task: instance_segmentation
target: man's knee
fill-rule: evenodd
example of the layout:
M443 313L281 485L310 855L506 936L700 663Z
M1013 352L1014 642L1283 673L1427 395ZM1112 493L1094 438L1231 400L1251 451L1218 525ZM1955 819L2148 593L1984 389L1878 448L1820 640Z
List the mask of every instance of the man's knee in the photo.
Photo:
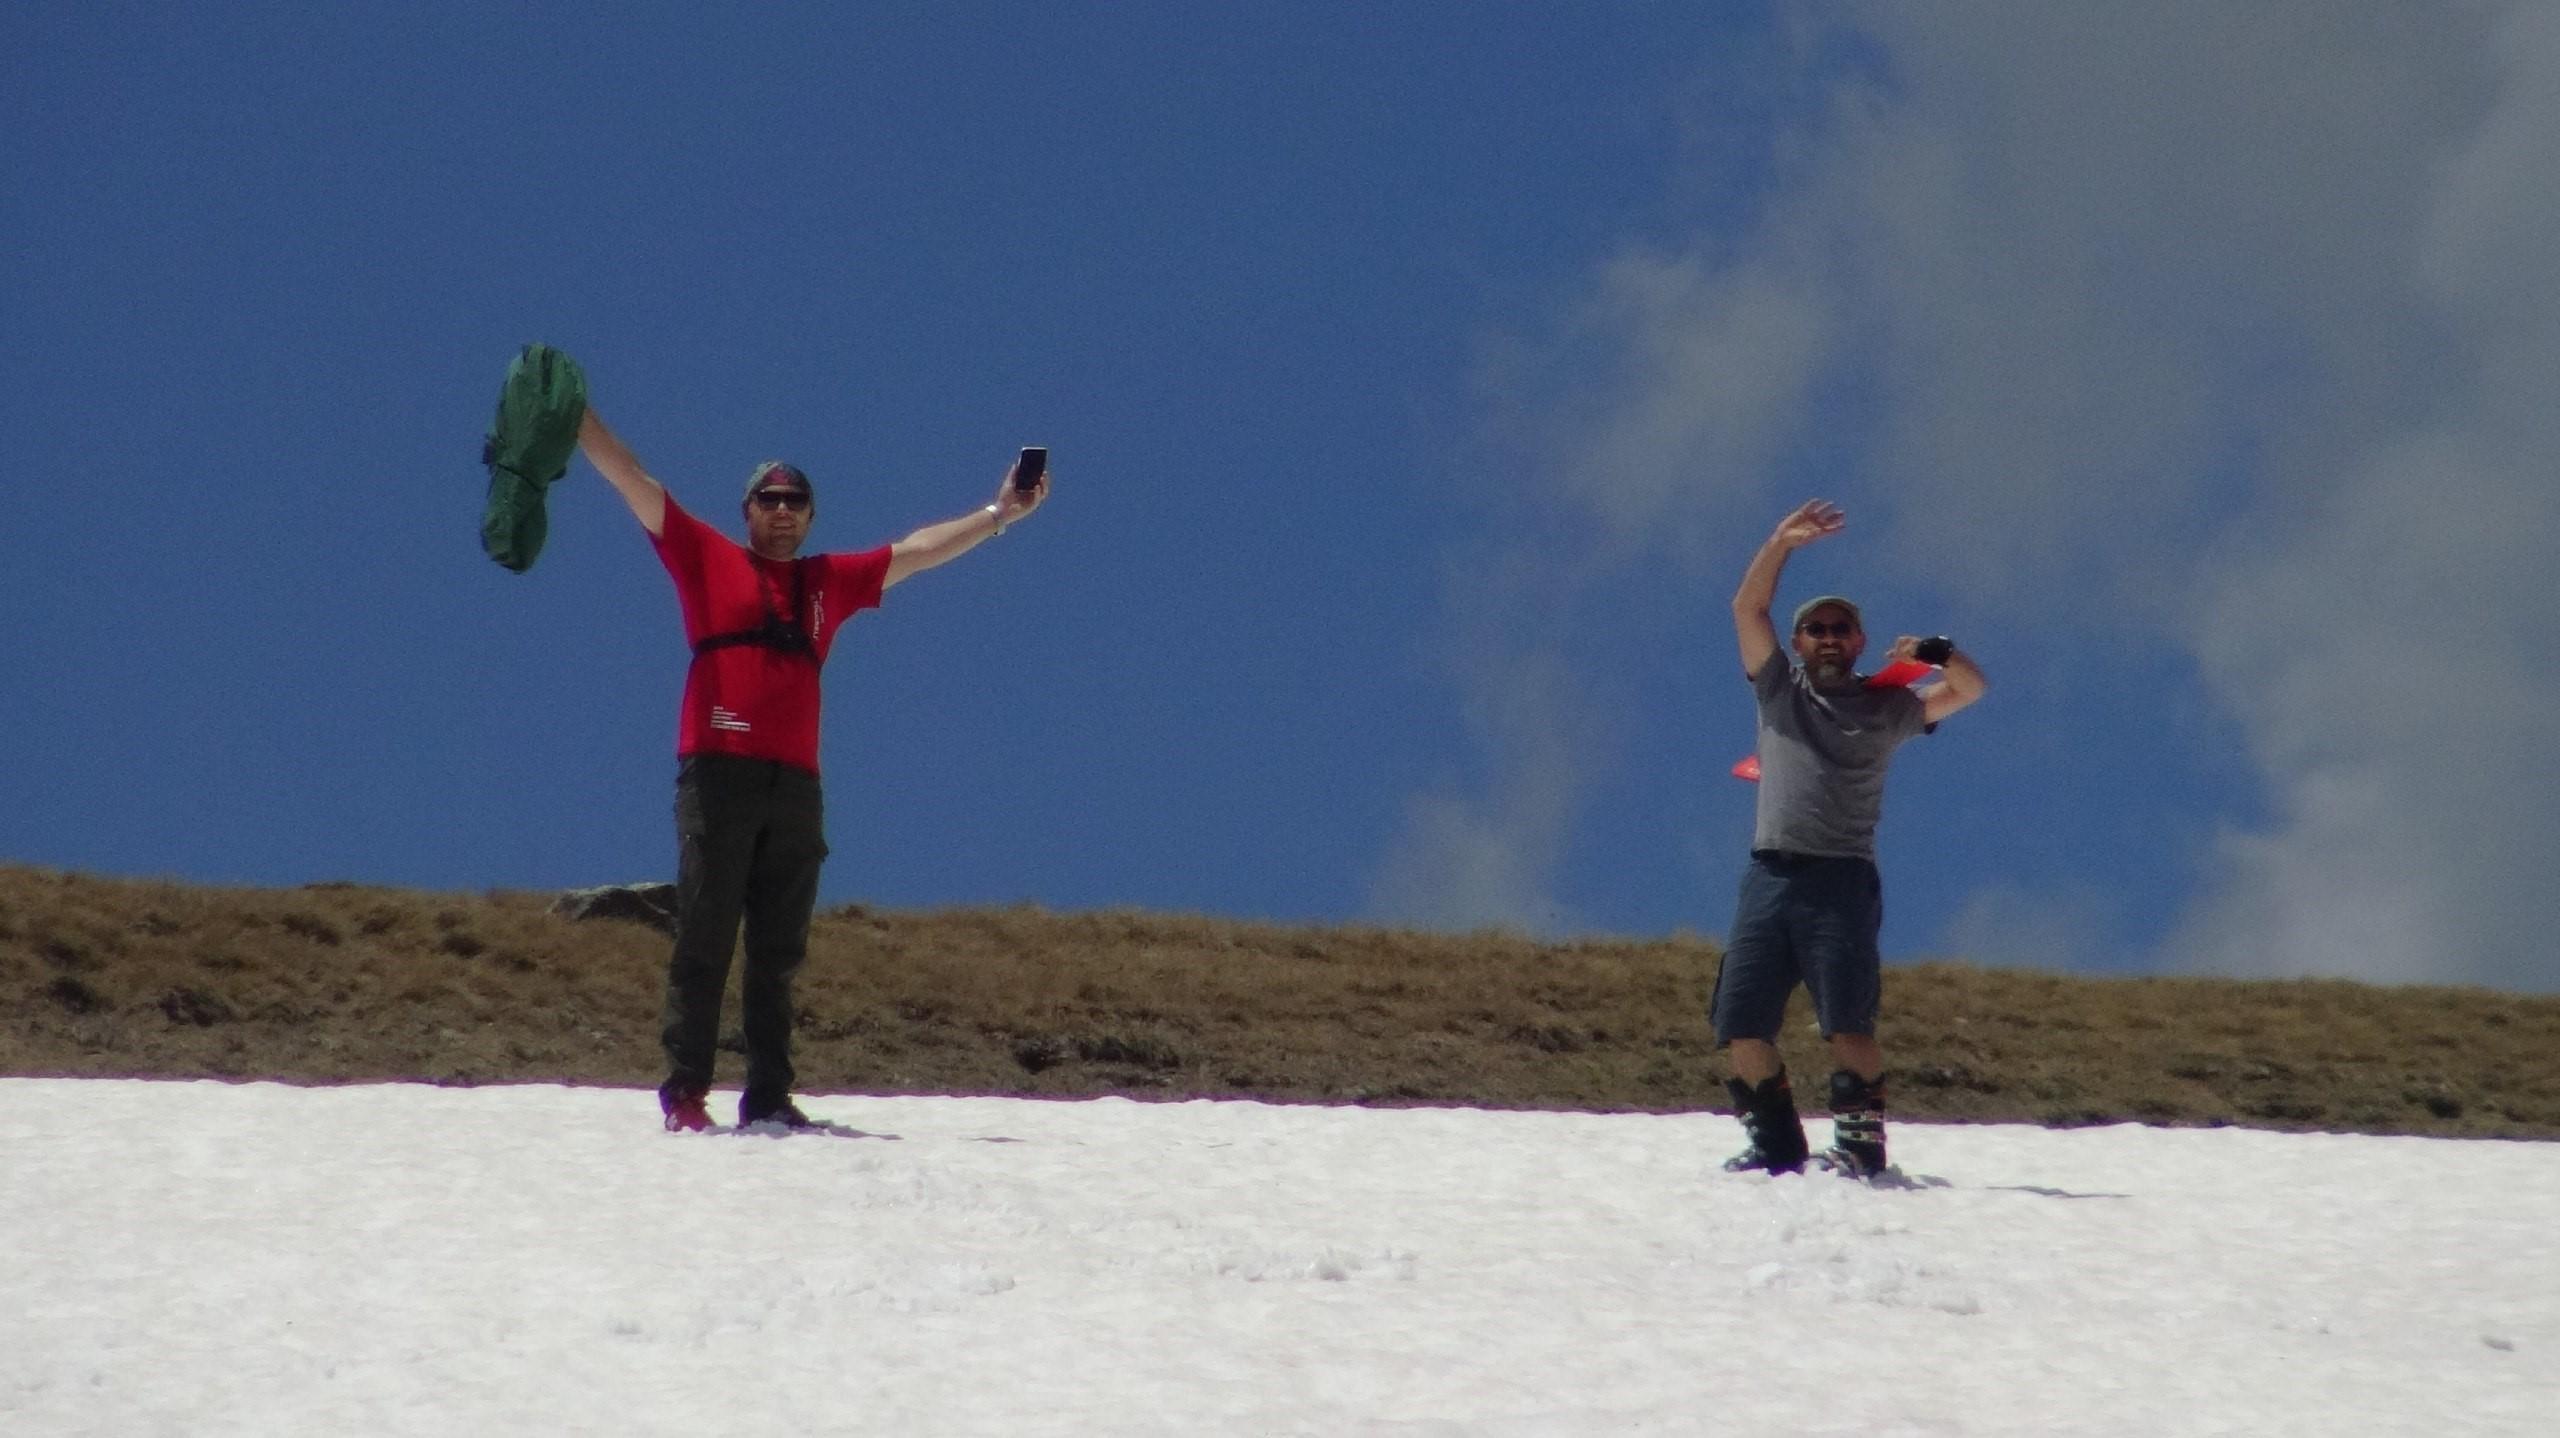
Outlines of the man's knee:
M806 948L804 943L763 947L749 945L745 952L742 982L749 987L787 986L805 964Z
M1735 1076L1753 1087L1783 1071L1783 1059L1773 1040L1756 1038L1735 1038L1727 1044L1729 1065Z
M1836 1032L1826 1036L1833 1059L1838 1068L1853 1074L1863 1080L1874 1080L1882 1071L1882 1048L1871 1032Z

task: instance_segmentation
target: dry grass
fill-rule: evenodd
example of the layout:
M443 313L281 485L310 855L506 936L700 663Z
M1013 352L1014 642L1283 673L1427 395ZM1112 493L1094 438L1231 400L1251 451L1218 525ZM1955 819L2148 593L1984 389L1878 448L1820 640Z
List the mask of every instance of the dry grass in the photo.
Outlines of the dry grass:
M1128 911L1057 915L1029 908L892 914L854 906L820 915L800 990L798 1065L810 1091L1257 1097L1282 1100L1668 1110L1721 1107L1720 1069L1701 1014L1718 952L1703 939L1538 943L1507 934L1435 935L1370 928L1287 927ZM652 1085L665 938L638 924L556 918L545 895L459 896L344 885L234 891L0 866L0 1073ZM2560 1136L2560 998L2323 982L2096 980L1929 963L1890 971L1885 1033L1903 1117L2078 1124L2125 1120L2527 1138ZM1804 1102L1816 1105L1825 1059L1800 1024L1787 1043Z

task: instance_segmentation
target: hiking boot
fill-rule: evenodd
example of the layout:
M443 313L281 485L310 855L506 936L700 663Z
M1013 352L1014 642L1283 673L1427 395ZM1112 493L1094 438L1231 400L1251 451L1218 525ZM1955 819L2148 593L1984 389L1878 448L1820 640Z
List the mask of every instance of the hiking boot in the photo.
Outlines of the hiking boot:
M670 1132L702 1132L714 1126L707 1111L706 1094L697 1090L662 1091L660 1095L665 1129Z
M756 1100L742 1097L739 1112L739 1125L745 1127L760 1124L775 1124L791 1130L804 1130L818 1126L787 1096L774 1100Z
M1822 1155L1826 1164L1837 1171L1859 1178L1873 1177L1887 1168L1885 1129L1885 1085L1882 1076L1870 1082L1842 1069L1831 1074L1829 1097L1835 1143Z
M1738 1078L1728 1079L1728 1088L1750 1143L1747 1148L1724 1163L1727 1172L1764 1171L1773 1174L1800 1172L1808 1158L1808 1145L1786 1075L1783 1071L1752 1087Z

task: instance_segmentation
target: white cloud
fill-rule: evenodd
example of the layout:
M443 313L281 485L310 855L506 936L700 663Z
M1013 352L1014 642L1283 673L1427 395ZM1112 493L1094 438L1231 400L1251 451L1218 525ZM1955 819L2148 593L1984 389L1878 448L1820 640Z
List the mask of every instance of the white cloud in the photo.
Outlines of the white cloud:
M1442 789L1408 798L1402 839L1375 886L1373 909L1398 920L1446 928L1503 927L1534 934L1557 934L1577 927L1565 904L1551 891L1550 878L1572 833L1578 799L1606 748L1609 725L1554 651L1505 654L1479 639L1469 660L1465 725L1472 749L1500 762L1497 780L1472 797Z
M2231 547L2214 568L2199 619L2208 676L2247 724L2279 809L2264 831L2225 835L2217 852L2228 871L2174 942L2172 957L2226 973L2320 973L2548 988L2560 985L2548 938L2560 924L2560 799L2538 718L2560 707L2560 598L2547 578L2560 537L2560 440L2550 385L2560 370L2560 285L2549 276L2548 236L2560 232L2560 202L2544 179L2560 161L2560 9L2527 5L2508 12L2489 48L2501 61L2483 88L2488 111L2436 150L2422 197L2421 239L2396 282L2443 319L2445 382L2427 387L2428 413L2313 485L2299 484L2300 522L2267 524L2256 547Z
M1771 460L1791 439L1808 390L1828 355L1830 318L1804 281L1764 265L1712 269L1698 258L1641 253L1618 257L1603 270L1582 325L1624 343L1623 387L1610 392L1611 405L1564 439L1554 467L1561 501L1599 525L1614 551L1658 541L1688 542L1721 527L1734 503L1761 493Z
M1944 945L1949 955L1983 967L2058 970L2086 965L2093 956L2114 954L2120 947L2109 937L2119 915L2106 894L2092 884L2080 883L2057 888L2034 889L2008 884L1986 886L1974 892L1947 926Z
M1497 404L1542 416L1531 432L1515 436L1540 484L1490 502L1487 537L1444 568L1445 662L1465 697L1465 735L1480 764L1475 784L1445 784L1407 799L1405 820L1370 895L1370 910L1383 919L1448 927L1500 925L1543 934L1578 927L1552 880L1582 819L1583 796L1611 766L1622 728L1609 676L1591 667L1596 634L1627 645L1662 627L1661 612L1629 611L1611 582L1653 557L1703 554L1738 522L1765 523L1767 473L1827 356L1826 317L1803 284L1772 268L1712 268L1696 257L1630 252L1609 264L1563 325L1557 352L1496 378Z

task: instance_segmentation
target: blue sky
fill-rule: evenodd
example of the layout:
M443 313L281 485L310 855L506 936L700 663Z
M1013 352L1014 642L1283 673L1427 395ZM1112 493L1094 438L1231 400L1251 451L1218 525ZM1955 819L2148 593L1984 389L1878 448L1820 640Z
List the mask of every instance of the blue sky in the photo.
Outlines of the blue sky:
M1885 828L1889 952L2103 971L2316 972L2546 988L2560 826L2528 723L2553 696L2550 599L2526 581L2559 531L2539 410L2560 328L2540 252L2560 42L2527 6L2423 25L2395 15L1950 5L1925 26L1889 7L1128 5L717 8L16 6L0 24L0 231L8 240L0 403L9 765L0 769L0 859L216 882L538 889L664 875L682 645L673 594L636 526L582 462L554 495L551 547L522 578L478 553L479 439L508 356L538 338L584 362L598 407L684 504L734 529L736 486L761 458L800 462L820 487L819 545L860 549L981 504L1019 444L1053 447L1057 497L1035 520L856 621L828 666L829 902L1107 906L1580 933L1722 932L1751 798L1725 771L1751 734L1724 606L1743 563L1784 508L1819 493L1850 508L1849 535L1798 558L1785 591L1857 593L1879 632L1955 632L1993 675L1994 696L1900 760Z

